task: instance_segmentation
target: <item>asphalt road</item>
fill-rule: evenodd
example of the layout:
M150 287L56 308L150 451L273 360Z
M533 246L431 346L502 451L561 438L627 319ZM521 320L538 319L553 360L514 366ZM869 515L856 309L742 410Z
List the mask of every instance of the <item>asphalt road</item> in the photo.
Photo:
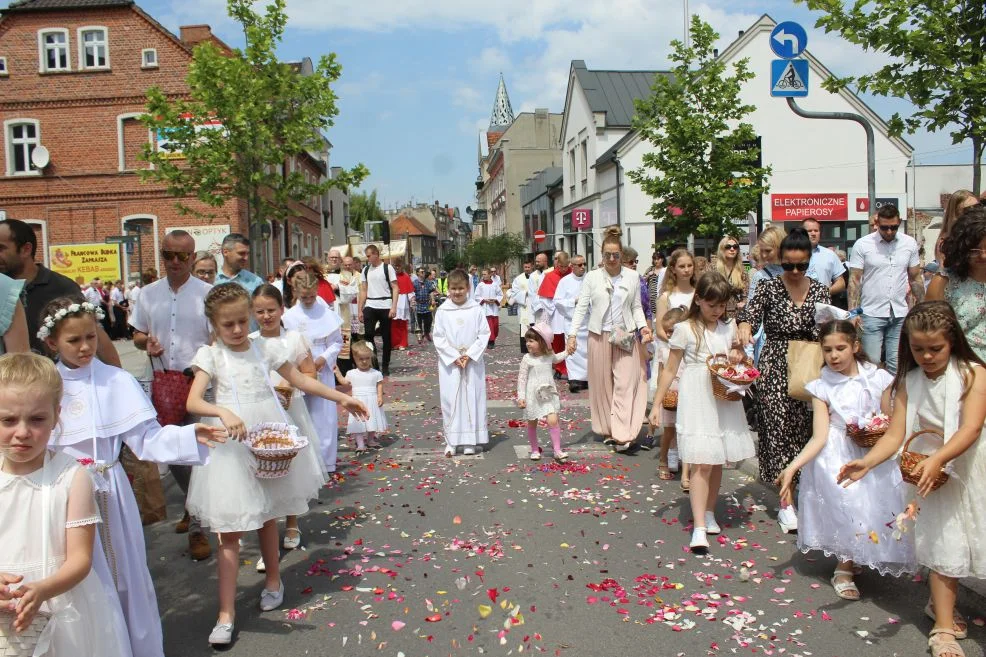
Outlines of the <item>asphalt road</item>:
M589 429L586 393L571 396L563 385L563 439L574 456L566 466L528 461L524 429L508 423L520 417L512 403L518 355L515 318L503 317L500 344L488 356L489 423L494 436L487 451L475 458L442 459L435 356L431 347L395 354L391 379L385 387L393 433L382 450L357 460L351 450L340 453L345 482L322 491L321 500L302 521L303 548L283 555L286 604L276 612L260 613L257 608L263 577L255 573L256 539L243 547L235 643L224 651L232 656L319 655L432 657L462 655L652 656L771 655L826 657L924 655L930 622L921 611L927 596L926 583L865 573L856 578L864 600L850 603L836 597L828 581L835 563L822 555L798 553L793 536L781 535L774 520L776 495L741 470L727 470L718 516L724 532L706 557L689 555L690 510L675 481L661 482L655 477L656 451L618 457L594 441ZM173 482L166 477L171 496L170 520L146 528L150 567L157 587L168 657L195 657L214 654L206 639L216 617L216 560L194 563L186 557L186 540L172 531L179 512ZM968 657L984 657L983 600L964 592L961 609L975 621L963 646ZM132 371L144 367L140 354L124 353L125 363Z

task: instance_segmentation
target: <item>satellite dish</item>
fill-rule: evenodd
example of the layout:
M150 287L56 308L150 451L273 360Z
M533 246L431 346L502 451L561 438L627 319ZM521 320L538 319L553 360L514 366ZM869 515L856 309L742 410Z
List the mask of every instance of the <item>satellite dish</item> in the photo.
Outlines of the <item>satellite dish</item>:
M40 170L45 168L50 162L50 154L48 149L42 145L38 145L33 150L31 156L31 161L34 167Z

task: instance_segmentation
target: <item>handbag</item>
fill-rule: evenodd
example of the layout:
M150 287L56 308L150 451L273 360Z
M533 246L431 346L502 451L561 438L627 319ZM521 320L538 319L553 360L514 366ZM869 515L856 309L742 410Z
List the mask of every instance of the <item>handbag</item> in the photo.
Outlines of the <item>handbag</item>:
M610 332L609 343L616 346L624 351L632 353L634 349L634 345L636 341L636 332L628 331L622 328L618 328L614 326Z
M806 391L806 386L809 382L819 378L824 363L821 346L818 342L799 340L789 340L787 352L788 374L787 394L791 397L806 402L811 402L811 395Z
M157 412L157 419L160 425L183 425L187 410L187 401L193 379L180 371L163 369L153 371L153 376L151 390L151 401L154 408ZM151 363L153 368L153 357Z
M40 643L47 644L51 637L44 634L50 620L50 614L38 610L30 624L23 632L18 633L12 628L17 613L4 611L0 613L0 654L4 657L33 657ZM42 578L48 577L50 505L49 457L46 450L43 463L42 476L42 503L43 507L42 520ZM41 645L39 653L44 655L48 650L47 645Z

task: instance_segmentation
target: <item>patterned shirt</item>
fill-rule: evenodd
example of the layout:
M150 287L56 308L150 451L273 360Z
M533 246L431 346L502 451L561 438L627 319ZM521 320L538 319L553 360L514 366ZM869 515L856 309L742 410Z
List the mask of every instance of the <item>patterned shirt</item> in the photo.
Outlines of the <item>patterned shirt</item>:
M423 280L417 277L413 281L414 290L416 305L416 312L419 314L426 314L430 312L431 298L431 294L436 291L436 287L435 282L427 279Z

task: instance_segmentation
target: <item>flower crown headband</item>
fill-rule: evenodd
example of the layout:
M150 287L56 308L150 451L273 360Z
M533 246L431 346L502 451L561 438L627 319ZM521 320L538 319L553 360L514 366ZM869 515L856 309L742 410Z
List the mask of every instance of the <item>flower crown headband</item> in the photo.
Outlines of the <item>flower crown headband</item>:
M89 302L84 302L80 304L76 303L72 304L65 308L60 309L53 314L46 317L36 335L39 340L44 340L49 337L57 324L68 316L82 312L91 314L95 316L98 321L104 319L105 315L101 308Z

